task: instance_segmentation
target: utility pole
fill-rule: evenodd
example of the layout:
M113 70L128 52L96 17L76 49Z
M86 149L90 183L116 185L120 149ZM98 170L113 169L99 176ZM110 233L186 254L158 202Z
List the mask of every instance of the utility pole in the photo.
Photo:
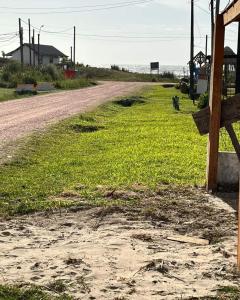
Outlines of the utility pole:
M236 94L239 94L240 92L240 23L238 23L238 41L237 58L236 75Z
M189 90L190 99L194 101L194 60L193 62L194 58L194 0L191 0L191 34L190 51L190 92Z
M215 7L216 13L216 17L219 13L220 9L220 0L216 0L216 9Z
M40 33L38 33L38 68L40 65Z
M211 18L211 59L213 56L213 49L214 33L214 25L215 27L214 23L215 25L214 20L214 0L211 0L210 4Z
M23 49L23 29L21 25L21 20L19 17L19 29L20 45L21 61L22 69L23 67L24 62Z
M73 61L73 49L72 45L70 49L71 57L70 55L71 59L71 64Z
M33 44L33 65L35 68L36 62L35 57L36 59L35 50L35 30L33 29L32 46Z
M76 28L74 25L74 45L73 56L73 60L74 66L75 68L76 60Z
M206 35L206 39L205 52L206 59L207 61L208 49L208 35Z
M31 42L31 22L29 18L28 20L29 34L29 64L31 67L32 63L32 57Z

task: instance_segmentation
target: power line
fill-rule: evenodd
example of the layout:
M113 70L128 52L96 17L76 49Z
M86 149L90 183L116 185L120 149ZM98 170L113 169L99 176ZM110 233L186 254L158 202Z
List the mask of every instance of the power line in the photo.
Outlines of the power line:
M182 35L172 36L166 35L148 36L144 35L140 36L118 35L109 35L97 34L93 34L77 33L76 36L85 37L89 37L106 38L117 39L115 38L126 39L155 39L157 40L162 39L166 40L173 39L187 39L191 36L187 35ZM72 37L72 33L68 33L68 31L72 31L73 27L70 27L60 31L51 31L42 29L43 34L44 33L50 34L54 34ZM196 38L203 39L205 39L205 36L199 35L200 36L196 36ZM37 30L41 29L31 24L31 27ZM27 25L29 24L24 20L21 21Z
M139 1L124 3L126 4L110 5L103 7L93 8L82 10L71 10L57 11L35 12L31 12L32 15L43 15L60 14L79 13L91 12L96 11L108 10L120 8L142 4L153 2L155 0L137 0ZM18 14L18 12L14 11L10 12L13 14ZM30 13L28 12L23 12L20 14L24 14L25 15Z
M107 3L103 4L88 5L74 6L65 6L59 7L61 6L55 7L14 7L4 6L0 6L1 9L16 10L25 10L23 11L30 10L60 10L65 9L63 10L70 9L75 9L88 8L92 8L105 7L112 6L114 5L111 3ZM150 2L150 0L133 0L135 1L130 1L118 2L114 4L115 5L127 5L131 4L134 5L139 3L140 2Z
M93 37L102 38L117 39L115 38L126 39L147 39L145 40L152 39L158 40L165 39L163 40L180 39L178 40L185 39L189 39L190 36L189 35L175 36L167 35L169 36L164 35L152 36L147 35L143 36L139 36L119 35L111 35L93 34L77 33L76 36L84 37L89 38ZM72 35L71 33L67 33L55 32L50 31L42 30L42 32L51 34L55 34L64 36L68 36L71 37ZM196 38L201 39L205 39L205 37L201 35L197 36L196 37ZM33 27L33 28L38 29L37 27ZM72 31L72 26L71 29Z

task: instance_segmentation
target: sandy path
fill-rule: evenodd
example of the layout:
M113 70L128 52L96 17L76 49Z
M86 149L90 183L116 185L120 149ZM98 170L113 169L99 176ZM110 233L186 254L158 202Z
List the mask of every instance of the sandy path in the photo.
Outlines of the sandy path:
M84 112L105 102L115 97L125 95L143 87L147 83L106 82L97 86L84 89L63 92L39 96L18 100L9 101L0 103L0 150L6 144L26 135L34 130L42 128L48 124L65 118L77 113Z
M99 192L104 192L105 198L110 199L118 194L119 199L126 199L131 196L138 200L139 206L129 207L90 207L78 193L73 191L68 191L50 199L67 201L75 199L77 206L67 210L21 216L6 220L0 218L0 284L17 284L38 285L49 291L56 291L56 282L60 282L64 286L64 290L76 299L117 300L186 300L192 297L196 298L215 295L217 290L221 286L239 286L240 280L236 272L236 220L234 210L219 198L212 197L197 189L192 190L168 188L155 193L147 189L143 191L142 186L135 185L135 191L115 191L109 190L102 186L98 186ZM208 237L210 241L217 237L214 242L207 244L182 243L169 237L186 236L191 237Z
M1 246L0 265L0 283L23 283L34 284L47 287L56 280L61 280L66 287L67 292L75 297L74 299L99 299L113 300L117 299L166 300L188 299L188 297L197 297L214 295L218 287L239 284L227 276L226 271L235 261L235 238L228 239L219 245L200 246L175 242L166 240L167 236L177 234L173 230L154 226L149 220L139 220L123 213L113 213L102 217L99 207L85 211L80 211L73 213L64 212L48 216L34 215L21 217L8 222L0 221L0 242ZM227 251L228 256L222 256L222 250Z

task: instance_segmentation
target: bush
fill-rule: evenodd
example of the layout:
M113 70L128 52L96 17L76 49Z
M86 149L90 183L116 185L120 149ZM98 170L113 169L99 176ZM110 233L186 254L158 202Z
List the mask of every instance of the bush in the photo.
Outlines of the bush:
M172 72L167 72L169 71L165 72L167 71L163 72L164 73L160 74L160 78L171 79L176 79L175 74Z
M26 76L28 75L24 76L23 81L24 84L32 84L37 85L37 80L34 78L30 76Z
M198 108L201 109L206 108L209 104L209 97L208 93L203 93L205 94L200 95L198 102Z
M185 94L189 94L189 87L187 83L183 82L180 84L180 89L181 93Z
M175 88L179 90L180 88L180 84L176 84L175 87Z
M44 66L43 65L41 69L40 69L43 75L49 77L47 78L51 78L52 81L54 81L58 80L63 79L63 72L54 65L50 64L51 65Z
M15 61L11 61L9 64L5 65L5 68L4 66L3 71L8 72L12 74L21 72L22 68L21 69L21 64L19 62Z
M27 84L32 84L36 85L37 84L37 80L39 76L36 76L38 75L34 72L28 71L30 72L26 72L23 76L22 81L22 83Z
M111 70L120 71L121 70L119 66L117 65L111 65Z
M91 86L97 84L94 82L92 82L84 78L80 78L82 79L74 79L60 80L55 83L55 87L59 89L65 89L63 90L72 89L76 89Z

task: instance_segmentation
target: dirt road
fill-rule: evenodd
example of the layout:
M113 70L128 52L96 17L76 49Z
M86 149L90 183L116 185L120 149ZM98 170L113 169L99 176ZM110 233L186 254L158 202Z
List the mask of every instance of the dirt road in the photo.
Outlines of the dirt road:
M49 124L65 118L77 113L84 112L105 102L117 96L125 95L134 91L146 85L146 83L107 82L104 82L97 86L84 89L63 92L39 96L18 100L9 101L0 103L0 151L4 145L28 134L34 130L42 128Z

